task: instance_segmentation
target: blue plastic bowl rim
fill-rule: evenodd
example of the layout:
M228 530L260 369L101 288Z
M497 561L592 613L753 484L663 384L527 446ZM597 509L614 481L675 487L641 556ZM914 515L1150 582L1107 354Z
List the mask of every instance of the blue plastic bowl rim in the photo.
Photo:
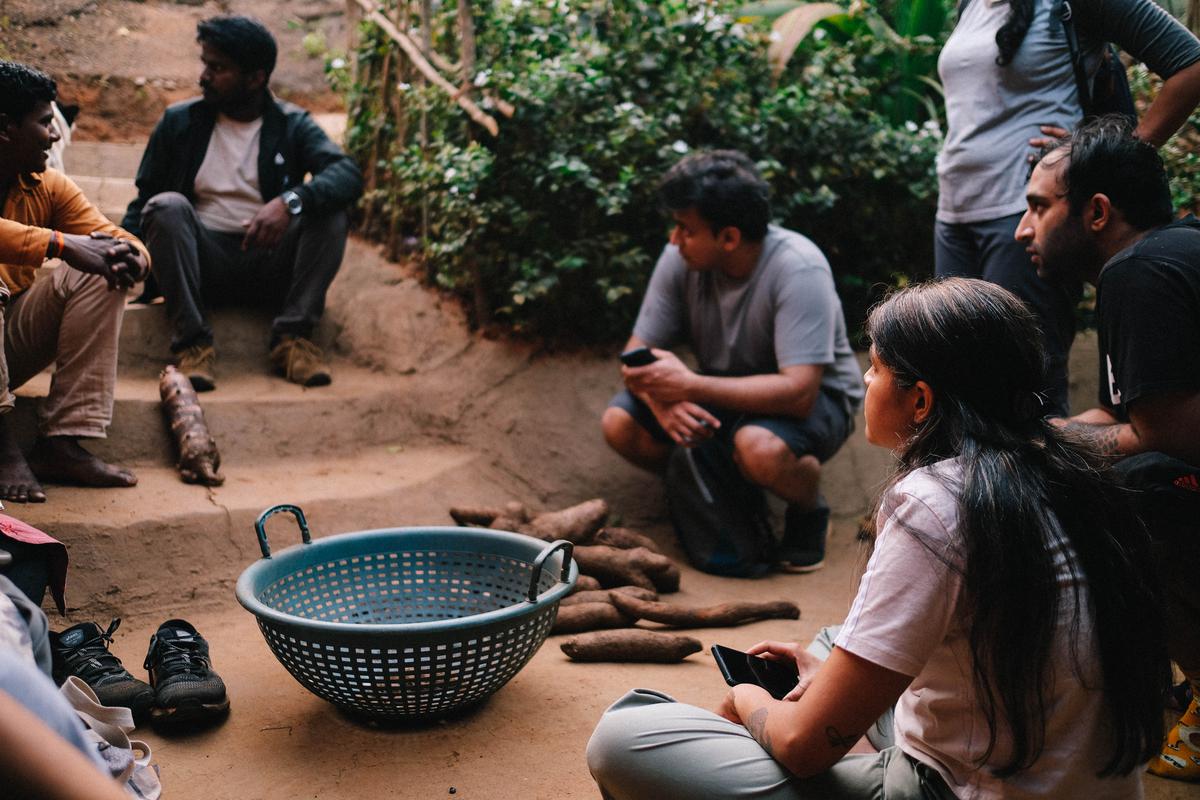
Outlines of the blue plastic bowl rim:
M363 636L405 633L439 633L485 626L532 613L560 600L570 592L579 577L578 566L572 558L567 581L558 580L555 586L538 595L535 603L525 599L516 604L484 613L449 619L410 623L346 623L311 619L281 612L262 603L255 595L252 586L259 573L269 567L297 559L301 554L316 553L333 545L374 538L393 537L397 534L463 534L474 530L470 528L446 526L415 526L350 532L331 535L314 540L311 544L297 544L273 553L271 558L261 558L243 571L236 584L236 596L241 605L260 619L288 627L324 632L331 635L345 634ZM539 551L550 544L537 538L511 532L488 530L486 538L504 538L515 544L537 543ZM545 570L554 570L551 574L558 578L560 574L561 551L546 562ZM444 552L471 552L456 550L447 550Z

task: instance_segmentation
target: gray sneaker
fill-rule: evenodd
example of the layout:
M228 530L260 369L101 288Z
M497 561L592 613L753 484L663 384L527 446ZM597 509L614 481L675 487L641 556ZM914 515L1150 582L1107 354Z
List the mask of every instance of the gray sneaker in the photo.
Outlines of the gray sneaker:
M152 637L144 666L149 672L155 703L151 716L154 722L169 725L201 724L223 717L230 709L225 685L219 675L212 669L208 643L189 622L181 619L172 619L163 623Z
M120 623L120 618L113 620L106 631L93 622L83 622L70 627L60 633L50 633L54 681L60 685L71 676L80 677L95 693L104 706L119 706L129 708L137 721L145 718L154 702L154 692L151 687L128 672L116 655L107 650Z

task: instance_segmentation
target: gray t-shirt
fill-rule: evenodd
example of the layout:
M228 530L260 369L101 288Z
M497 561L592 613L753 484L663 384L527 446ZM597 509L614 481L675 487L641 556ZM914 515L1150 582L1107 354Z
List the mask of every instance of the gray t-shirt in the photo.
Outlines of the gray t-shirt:
M798 365L824 365L822 385L843 395L853 410L860 405L864 391L859 365L849 345L844 317L828 261L814 243L800 234L771 225L766 236L757 266L747 279L734 280L717 271L690 271L674 245L665 247L653 273L634 328L633 335L652 346L666 349L686 341L695 353L701 372L712 375L737 376L778 373L779 368Z
M970 0L939 57L938 68L945 95L948 132L937 162L939 181L938 221L954 224L982 222L1021 212L1025 207L1024 194L1029 172L1029 139L1041 136L1039 125L1054 125L1071 130L1083 116L1060 14L1061 0L1035 0L1034 21L1009 66L996 65L998 50L994 37L1009 13L1008 0ZM1164 79L1200 59L1200 42L1172 17L1149 0L1073 0L1072 11L1087 69L1095 69L1102 42L1113 41Z

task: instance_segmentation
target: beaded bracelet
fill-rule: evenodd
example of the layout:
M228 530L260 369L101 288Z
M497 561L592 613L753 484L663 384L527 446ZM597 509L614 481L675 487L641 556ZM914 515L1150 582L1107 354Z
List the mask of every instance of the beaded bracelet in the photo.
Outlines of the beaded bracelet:
M53 230L51 234L47 257L50 258L60 258L65 248L65 239L64 235L61 231Z

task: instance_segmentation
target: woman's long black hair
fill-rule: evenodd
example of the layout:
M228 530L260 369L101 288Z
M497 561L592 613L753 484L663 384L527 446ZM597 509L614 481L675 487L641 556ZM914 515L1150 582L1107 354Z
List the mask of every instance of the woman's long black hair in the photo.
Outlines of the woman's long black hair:
M1091 611L1105 705L1111 714L1114 742L1100 776L1129 773L1157 753L1163 736L1161 697L1170 680L1161 609L1149 570L1149 540L1124 496L1105 479L1106 464L1091 445L1043 420L1037 392L1044 384L1044 358L1034 317L1013 294L985 281L957 278L914 285L895 294L871 311L866 328L877 354L903 387L924 381L933 389L932 411L900 449L895 482L916 469L956 456L962 466L959 505L960 558L976 689L991 735L984 761L994 752L997 730L1003 725L1012 732L1012 758L994 772L1004 778L1030 766L1043 753L1053 642L1060 609L1060 586L1056 578L1055 551L1073 553L1072 574L1088 587L1089 606L1077 608L1069 629L1077 643L1082 615Z
M1003 25L997 32L995 38L999 51L996 61L997 65L1004 66L1010 64L1023 41L1032 23L1035 9L1035 0L1009 0L1009 12Z

